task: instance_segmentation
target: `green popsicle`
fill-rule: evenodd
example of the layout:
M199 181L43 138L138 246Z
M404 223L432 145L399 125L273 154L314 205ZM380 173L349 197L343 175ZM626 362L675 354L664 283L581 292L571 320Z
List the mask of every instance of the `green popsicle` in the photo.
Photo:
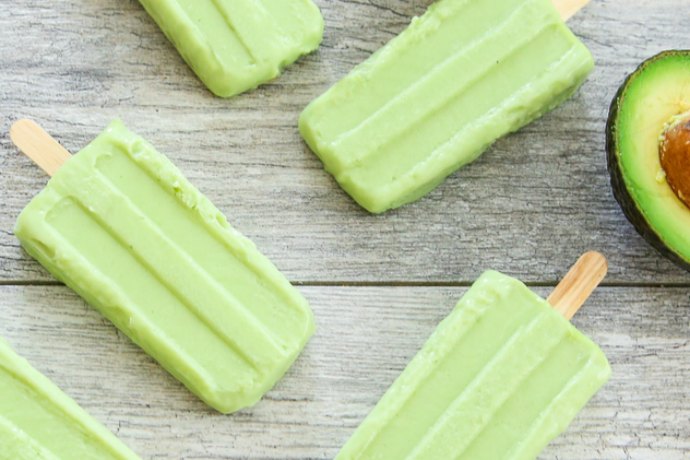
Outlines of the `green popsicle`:
M281 378L303 348L314 329L312 313L305 299L252 243L231 227L219 210L190 183L172 163L143 139L127 130L121 122L115 121L90 144L59 167L48 184L19 215L15 231L23 247L56 277L71 287L204 401L221 412L231 412L253 404ZM26 136L33 136L31 121L22 121L13 126L13 138L29 156L33 144L21 139L24 127L28 127Z
M223 97L229 97L251 89L278 76L283 68L297 60L300 56L314 51L320 44L323 33L323 20L318 8L311 0L140 0L141 3L197 75L214 94Z
M434 188L459 167L472 161L498 138L518 129L559 104L577 89L594 66L588 50L569 30L549 0L439 0L421 17L414 19L409 27L308 106L301 115L299 126L304 139L345 191L370 212L379 213L418 199Z
M469 460L519 460L534 459L548 442L562 432L595 392L606 382L610 374L608 362L601 350L547 303L519 281L496 272L490 271L483 274L462 298L448 317L442 321L427 342L385 394L339 453L337 459L418 460L456 459Z
M104 427L89 415L47 378L31 366L26 360L16 354L4 340L0 340L0 460L66 460L71 459L134 460L139 458Z

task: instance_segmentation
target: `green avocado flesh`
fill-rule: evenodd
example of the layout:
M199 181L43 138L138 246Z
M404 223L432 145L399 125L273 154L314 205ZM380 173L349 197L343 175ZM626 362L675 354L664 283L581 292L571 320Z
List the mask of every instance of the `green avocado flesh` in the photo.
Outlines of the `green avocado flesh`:
M624 82L612 104L607 129L607 146L609 165L614 193L629 220L643 237L666 256L683 267L690 270L690 210L676 195L666 181L659 157L659 143L668 122L675 116L690 110L690 51L667 51L647 60Z

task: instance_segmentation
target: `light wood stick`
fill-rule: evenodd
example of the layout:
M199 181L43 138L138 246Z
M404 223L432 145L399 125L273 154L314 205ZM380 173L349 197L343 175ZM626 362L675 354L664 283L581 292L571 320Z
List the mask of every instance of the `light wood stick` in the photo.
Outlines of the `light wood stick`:
M590 251L581 256L575 264L556 287L547 300L552 306L566 318L570 320L580 308L603 279L607 273L608 265L606 258L601 254L595 251Z
M34 121L27 119L22 119L15 122L10 129L10 137L13 143L27 156L31 159L51 177L72 155Z
M580 10L585 6L592 0L551 0L554 5L561 15L562 18L565 22L569 19Z

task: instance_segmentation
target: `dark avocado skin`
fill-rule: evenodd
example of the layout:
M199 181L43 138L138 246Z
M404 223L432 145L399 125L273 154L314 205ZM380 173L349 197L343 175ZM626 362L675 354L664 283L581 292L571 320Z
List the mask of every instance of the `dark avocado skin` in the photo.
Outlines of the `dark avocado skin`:
M614 196L627 218L637 231L646 241L663 255L682 268L690 272L690 264L665 245L658 234L650 227L627 190L619 164L617 153L618 149L617 140L617 121L620 104L625 95L625 91L630 81L649 64L659 59L678 54L689 54L690 50L669 50L658 54L640 64L636 70L628 76L619 88L610 106L606 127L606 140L607 164Z

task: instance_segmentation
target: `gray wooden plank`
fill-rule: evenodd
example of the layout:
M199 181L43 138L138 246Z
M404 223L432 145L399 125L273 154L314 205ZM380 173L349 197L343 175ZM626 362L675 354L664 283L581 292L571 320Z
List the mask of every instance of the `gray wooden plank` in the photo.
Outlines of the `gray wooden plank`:
M466 288L308 287L302 289L316 313L317 332L287 376L256 406L231 416L219 415L206 407L72 292L63 286L0 286L0 336L111 429L145 458L166 459L188 458L201 459L240 458L263 459L305 458L330 459L462 294ZM690 456L690 389L686 383L690 370L690 294L683 288L600 288L573 321L602 347L612 363L613 378L582 411L566 433L551 444L540 458L567 460L590 458L623 459L684 459Z
M0 96L2 115L0 129L0 281L48 281L51 277L19 249L11 228L23 205L47 182L45 176L12 148L6 134L11 121L24 115L37 119L73 152L88 142L114 117L119 117L172 158L199 188L294 281L430 281L437 282L470 281L488 265L534 282L554 281L585 248L601 249L611 259L610 283L689 283L688 274L672 265L647 246L626 221L610 194L603 152L604 126L608 103L622 79L639 61L665 48L690 48L684 0L630 1L595 0L570 23L593 52L599 66L574 98L536 123L498 143L477 162L454 175L424 200L382 216L372 216L359 209L325 172L300 139L294 125L301 108L402 29L431 2L427 0L361 2L352 0L318 0L328 24L322 49L291 67L282 78L253 92L227 101L213 97L203 88L136 1L20 0L0 12Z

